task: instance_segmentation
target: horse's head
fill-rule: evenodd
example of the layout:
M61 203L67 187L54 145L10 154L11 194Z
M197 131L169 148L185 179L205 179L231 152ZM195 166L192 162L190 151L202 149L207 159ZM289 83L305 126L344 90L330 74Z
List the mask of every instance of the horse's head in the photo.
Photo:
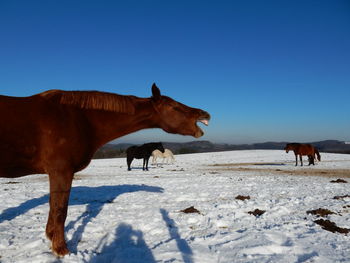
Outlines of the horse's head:
M157 149L163 153L164 153L165 150L162 143L160 142L158 143L156 143L155 147L156 145L155 149Z
M154 108L158 115L158 124L165 132L186 135L190 135L196 138L200 137L205 133L198 127L197 122L200 122L206 125L208 125L210 119L210 115L205 111L187 106L170 98L166 96L162 96L157 86L153 83L152 90L152 98L151 98Z
M288 153L290 149L290 145L288 144L287 143L284 149L286 152L287 153Z

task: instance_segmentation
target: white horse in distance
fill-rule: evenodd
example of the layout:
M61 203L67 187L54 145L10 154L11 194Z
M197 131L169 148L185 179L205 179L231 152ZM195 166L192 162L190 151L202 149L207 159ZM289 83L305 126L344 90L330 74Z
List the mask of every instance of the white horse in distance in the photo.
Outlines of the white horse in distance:
M174 163L175 159L173 154L171 150L167 149L165 149L163 154L162 152L158 150L154 150L152 153L152 164L157 164L157 158L163 158L163 164L165 160L166 160L167 165L170 161L170 163Z

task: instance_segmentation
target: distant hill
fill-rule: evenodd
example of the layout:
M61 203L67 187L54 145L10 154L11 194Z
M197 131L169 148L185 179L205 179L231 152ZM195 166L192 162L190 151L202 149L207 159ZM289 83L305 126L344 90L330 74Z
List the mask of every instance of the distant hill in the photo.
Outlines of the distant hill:
M192 141L184 143L163 142L164 147L172 150L175 154L198 153L206 152L229 151L233 150L274 149L283 149L287 142L269 142L250 144L216 144L209 141ZM107 144L98 150L94 156L95 159L125 157L127 148L134 144L130 144L122 143L120 144ZM332 140L324 140L326 141L311 142L311 144L318 148L320 152L341 153L345 153L350 154L350 145L342 141Z

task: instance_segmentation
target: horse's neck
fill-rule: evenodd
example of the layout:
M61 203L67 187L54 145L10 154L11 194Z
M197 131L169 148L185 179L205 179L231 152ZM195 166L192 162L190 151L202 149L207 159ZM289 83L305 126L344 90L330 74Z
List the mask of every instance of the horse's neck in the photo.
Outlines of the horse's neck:
M154 120L154 116L155 112L150 99L134 98L132 103L135 108L135 112L132 114L113 112L110 111L92 110L86 112L87 117L94 132L94 142L96 149L110 141L114 139L118 138L136 131L148 128L157 128L158 126Z
M155 149L156 151L156 148L154 147L148 147L144 150L148 153L146 154L150 154L150 156Z

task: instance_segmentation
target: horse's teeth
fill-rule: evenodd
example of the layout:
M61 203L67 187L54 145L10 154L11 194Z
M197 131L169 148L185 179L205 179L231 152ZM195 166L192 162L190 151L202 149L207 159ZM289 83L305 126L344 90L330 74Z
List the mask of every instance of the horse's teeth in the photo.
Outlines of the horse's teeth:
M209 123L208 120L200 120L200 122L207 126L208 126Z

